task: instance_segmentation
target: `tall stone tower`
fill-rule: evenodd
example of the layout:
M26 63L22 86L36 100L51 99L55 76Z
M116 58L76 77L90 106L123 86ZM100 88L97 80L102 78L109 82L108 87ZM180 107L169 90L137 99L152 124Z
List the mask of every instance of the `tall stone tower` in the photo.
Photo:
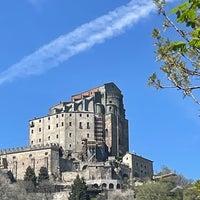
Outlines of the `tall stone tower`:
M124 154L129 151L128 132L128 121L125 117L125 111L123 103L123 95L117 86L113 83L108 83L103 85L72 96L71 101L65 102L61 102L57 105L54 106L49 109L49 115L42 117L33 119L29 121L29 136L30 146L41 144L44 145L52 143L58 144L66 151L73 153L74 155L90 158L94 156L99 160L105 160L109 156L119 156Z

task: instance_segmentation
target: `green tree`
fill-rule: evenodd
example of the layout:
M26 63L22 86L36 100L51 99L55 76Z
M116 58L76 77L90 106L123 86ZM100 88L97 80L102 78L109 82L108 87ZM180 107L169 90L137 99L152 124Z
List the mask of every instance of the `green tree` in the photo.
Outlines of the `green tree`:
M12 172L9 170L7 173L7 175L11 182L12 183L16 182L16 180Z
M52 199L53 194L51 193L55 192L55 187L49 180L48 169L45 167L41 167L39 171L38 180L38 185L37 190L43 194L45 199L48 200L48 199Z
M85 182L84 179L79 177L79 176L78 174L72 185L72 189L70 193L69 200L89 200L89 196L87 191L87 187Z
M154 2L158 8L159 13L164 17L163 24L162 28L159 29L155 28L152 34L153 38L155 38L155 43L156 49L155 51L157 60L162 62L160 69L166 75L166 79L160 80L157 74L153 73L149 78L149 86L154 85L157 89L162 88L175 88L182 91L183 95L192 97L194 101L200 105L200 97L199 93L200 85L200 14L199 10L200 6L200 0L186 0L186 1L170 11L170 14L175 14L176 21L172 20L167 13L164 7L165 3L165 0L154 0ZM168 38L170 34L171 38Z
M169 198L169 193L170 189L172 189L167 183L155 182L151 183L147 183L143 185L136 187L136 199L139 200L168 200Z
M198 193L195 189L193 184L186 186L183 191L183 199L186 200L199 200L200 198L198 198Z
M25 173L24 178L25 183L26 181L26 190L30 192L33 191L34 191L35 187L36 187L36 183L37 177L36 177L34 169L29 166L28 166Z
M195 189L194 188L194 184L192 184L192 180L190 179L185 178L184 176L180 174L176 174L171 170L168 167L164 166L162 170L156 175L158 176L155 182L148 182L144 184L141 186L137 186L135 187L136 195L136 199L139 200L191 200L196 200L197 194Z
M39 173L38 177L38 181L39 183L45 180L45 181L49 180L49 178L48 169L45 167L41 167Z

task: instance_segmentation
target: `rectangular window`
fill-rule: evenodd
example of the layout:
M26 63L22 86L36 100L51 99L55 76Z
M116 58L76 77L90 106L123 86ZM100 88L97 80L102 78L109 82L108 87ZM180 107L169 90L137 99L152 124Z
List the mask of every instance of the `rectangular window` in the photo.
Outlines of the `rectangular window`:
M82 122L79 122L79 128L82 129Z
M90 129L90 125L88 121L87 124L87 129Z
M56 128L58 128L58 122L56 125Z
M39 128L39 132L41 132L41 128Z
M72 126L72 122L69 122L69 126Z
M61 126L64 126L64 122L61 122Z

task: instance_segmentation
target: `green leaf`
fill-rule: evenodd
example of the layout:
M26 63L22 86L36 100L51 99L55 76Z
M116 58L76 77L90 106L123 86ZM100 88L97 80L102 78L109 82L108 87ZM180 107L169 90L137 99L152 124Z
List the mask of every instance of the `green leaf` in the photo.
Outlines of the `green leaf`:
M182 52L183 53L187 52L187 50L186 43L181 41L180 42L176 42L172 43L172 46L171 44L170 49L177 52L178 51Z

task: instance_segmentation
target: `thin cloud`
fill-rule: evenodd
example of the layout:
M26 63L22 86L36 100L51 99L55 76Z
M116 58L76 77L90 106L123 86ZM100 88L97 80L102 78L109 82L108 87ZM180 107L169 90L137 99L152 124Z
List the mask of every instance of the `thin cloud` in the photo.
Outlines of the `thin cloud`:
M41 47L33 53L25 57L17 63L9 67L7 70L0 73L0 85L8 81L11 81L17 78L24 77L32 75L39 75L54 67L56 67L60 64L67 60L71 57L77 54L90 48L96 44L102 43L106 40L121 34L136 23L141 19L147 17L155 9L154 5L151 1L147 0L132 0L131 2L112 11L107 14L100 17L88 23L84 24L73 31L65 35L63 35L48 44Z
M30 4L34 6L35 8L40 10L42 6L42 4L47 0L27 0Z

